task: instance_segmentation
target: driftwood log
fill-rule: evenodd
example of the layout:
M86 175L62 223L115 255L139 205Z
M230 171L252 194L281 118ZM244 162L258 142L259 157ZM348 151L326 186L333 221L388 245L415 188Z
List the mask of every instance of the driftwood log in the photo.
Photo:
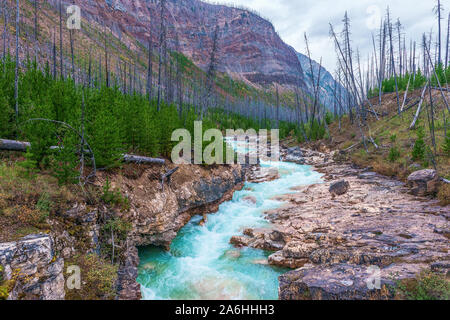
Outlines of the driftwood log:
M0 139L0 150L15 151L22 152L26 152L28 147L32 145L28 142L24 142L12 140ZM165 159L152 158L127 154L123 154L123 161L128 163L149 164L161 164L161 165L165 164ZM56 145L55 147L51 147L51 149L60 149Z

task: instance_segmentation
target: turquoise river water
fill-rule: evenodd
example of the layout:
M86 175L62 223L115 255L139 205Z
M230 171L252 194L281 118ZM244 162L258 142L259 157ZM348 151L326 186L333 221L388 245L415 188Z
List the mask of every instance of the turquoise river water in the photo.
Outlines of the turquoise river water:
M140 249L140 262L138 281L141 285L143 299L156 300L160 299L171 300L270 300L278 298L278 276L287 271L267 265L268 252L248 248L236 249L228 242L232 236L241 235L244 228L259 228L270 227L270 223L264 219L264 212L281 206L282 202L272 200L276 196L292 193L291 187L321 182L321 174L313 171L311 167L284 162L270 163L262 163L263 167L277 166L280 176L278 180L256 184L247 183L242 191L235 192L232 200L222 204L216 214L208 215L208 221L204 226L200 226L201 216L194 217L179 233L168 252L159 248L149 247ZM257 204L242 200L249 195L257 199Z

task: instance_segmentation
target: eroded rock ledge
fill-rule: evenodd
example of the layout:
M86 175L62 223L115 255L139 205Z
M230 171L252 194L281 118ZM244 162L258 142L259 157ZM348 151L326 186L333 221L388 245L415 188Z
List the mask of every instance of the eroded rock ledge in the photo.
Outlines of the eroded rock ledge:
M182 165L171 178L171 182L162 185L159 180L160 175L155 173L153 169L145 170L139 177L115 176L111 181L112 188L119 188L129 198L131 210L122 217L132 223L133 227L129 237L129 242L136 246L144 246L153 245L168 248L180 229L189 222L192 216L217 211L219 204L231 198L234 191L244 180L244 174L239 165L206 167L193 165ZM100 178L98 183L103 185L104 179Z
M161 172L172 169L149 166L131 167L119 173L101 173L96 182L101 188L109 180L112 189L118 189L129 198L130 210L122 212L118 210L111 210L105 207L94 207L84 203L74 203L71 209L52 218L50 222L51 228L50 234L30 235L16 242L0 243L0 262L2 279L8 282L8 299L27 299L60 300L65 298L64 260L69 261L78 254L100 253L100 231L102 226L103 216L119 217L131 224L132 228L127 237L120 257L116 257L120 263L117 280L117 299L136 300L141 298L140 286L137 282L139 259L137 246L155 245L168 248L180 229L195 215L216 212L221 203L231 198L235 190L241 188L245 179L244 171L239 165L206 167L202 166L187 165L181 167L172 177L170 182L165 182L163 187L160 180Z
M132 223L132 230L128 237L129 248L125 254L125 261L119 270L118 299L131 300L140 299L140 286L136 282L139 259L136 247L152 245L168 248L180 229L188 223L194 215L199 215L218 211L219 205L223 202L231 199L235 190L242 188L245 177L244 171L240 165L207 167L190 165L179 166L178 171L171 177L171 181L162 185L158 179L159 175L151 169L146 170L136 178L124 175L116 176L111 180L113 188L118 187L130 200L131 209L122 218ZM103 184L101 177L98 182Z
M267 219L273 223L271 230L255 230L247 229L242 236L233 237L231 242L237 246L245 246L274 251L269 258L269 264L295 269L280 277L279 299L388 299L393 297L393 288L397 280L412 278L423 269L448 273L450 265L448 252L450 231L448 223L450 215L450 207L440 207L436 201L407 194L410 190L402 183L369 171L334 162L331 155L308 151L303 151L303 162L314 166L317 171L324 173L324 183L294 188L297 193L279 197L287 203L281 208L267 212ZM369 290L366 282L373 274L374 266L379 267L381 274L381 289ZM343 179L350 184L349 189L342 195L331 194L329 190L330 186Z

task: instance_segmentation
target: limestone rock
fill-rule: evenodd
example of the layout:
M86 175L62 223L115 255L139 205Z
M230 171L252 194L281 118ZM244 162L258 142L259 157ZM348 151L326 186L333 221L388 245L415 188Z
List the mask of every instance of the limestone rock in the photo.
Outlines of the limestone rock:
M236 247L247 247L250 241L250 239L249 237L241 236L233 236L230 240L230 244L231 244Z
M270 265L287 268L294 269L302 267L310 260L306 259L299 259L286 257L284 256L282 251L279 251L269 256L268 261Z
M303 153L300 147L291 147L293 148L288 148L283 160L287 162L291 162L303 165L304 163L305 165L305 160L303 157Z
M16 242L0 243L0 264L6 269L5 275L7 280L13 279L14 286L9 296L10 300L21 299L63 300L65 296L65 292L64 287L65 283L63 274L64 260L61 258L55 260L53 241L49 235L37 234L27 236Z

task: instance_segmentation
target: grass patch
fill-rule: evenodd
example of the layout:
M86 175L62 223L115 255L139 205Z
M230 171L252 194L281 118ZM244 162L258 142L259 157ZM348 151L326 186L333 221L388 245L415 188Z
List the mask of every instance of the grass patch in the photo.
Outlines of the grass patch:
M79 290L75 289L70 290L66 288L66 300L111 300L115 298L116 293L115 288L115 284L117 277L118 265L113 265L94 254L88 254L86 255L82 255L75 257L73 261L66 261L65 271L69 265L76 265L80 267L81 275L81 287ZM72 274L66 274L66 278L70 276Z
M77 199L75 193L67 187L58 185L58 181L53 177L44 173L30 175L27 170L15 164L0 163L0 226L0 242L16 240L31 233L46 232L51 228L46 221L50 216L68 209L71 203Z

